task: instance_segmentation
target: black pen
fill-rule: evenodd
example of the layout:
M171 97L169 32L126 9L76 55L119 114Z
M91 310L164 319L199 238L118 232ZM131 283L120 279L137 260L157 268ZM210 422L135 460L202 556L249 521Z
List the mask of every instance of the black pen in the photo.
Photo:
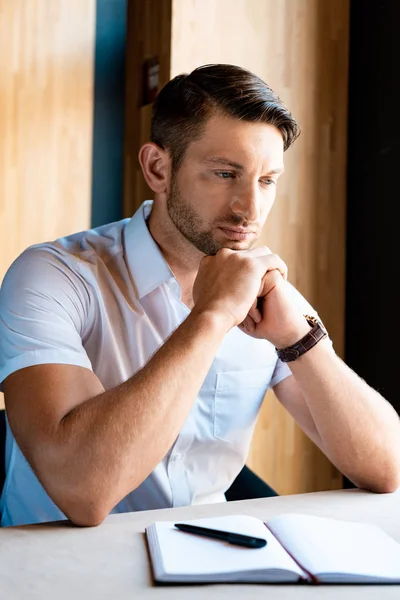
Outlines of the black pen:
M234 545L244 546L250 548L259 548L264 547L267 543L266 539L246 535L213 529L193 525L182 523L175 523L174 526L182 531L198 535L221 540Z

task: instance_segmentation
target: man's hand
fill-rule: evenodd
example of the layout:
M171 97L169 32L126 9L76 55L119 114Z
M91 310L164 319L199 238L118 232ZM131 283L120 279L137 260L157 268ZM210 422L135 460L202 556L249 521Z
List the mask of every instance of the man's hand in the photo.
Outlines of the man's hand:
M266 339L278 347L284 347L296 342L308 332L310 328L302 314L290 299L287 286L287 266L281 258L264 246L245 251L234 251L227 249L220 250L216 255L203 258L193 289L194 311L201 312L212 311L226 320L226 331L237 324L245 332L253 337Z
M279 348L287 347L298 341L311 330L302 313L290 298L288 284L278 271L274 270L266 273L263 278L257 297L244 321L238 326L247 334L257 338L266 339Z
M256 323L262 320L262 314L257 308L257 297L264 294L268 287L266 275L275 273L276 277L284 281L287 276L287 268L283 260L264 246L245 251L233 251L229 249L222 249L214 256L203 257L193 288L193 297L195 305L193 311L198 312L212 312L225 319L227 331L231 328L244 322L249 313L252 322Z

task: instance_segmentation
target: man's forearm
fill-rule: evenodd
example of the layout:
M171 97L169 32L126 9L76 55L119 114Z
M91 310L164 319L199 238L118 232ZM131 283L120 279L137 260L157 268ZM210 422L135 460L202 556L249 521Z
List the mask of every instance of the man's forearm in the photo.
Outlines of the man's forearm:
M46 478L54 499L62 508L67 496L69 516L77 522L82 505L82 493L90 504L96 499L92 521L101 521L117 502L141 483L161 460L175 440L191 408L226 331L224 324L214 315L192 313L143 368L128 381L81 404L67 414L61 422L54 445L53 472L48 472ZM77 511L71 510L71 489L76 499ZM69 467L60 470L60 463Z
M312 349L290 365L293 374L300 387L322 442L323 450L333 463L351 480L360 487L386 492L396 489L400 484L400 421L393 407L377 392L370 387L347 366L340 359L333 351L328 340L323 340Z

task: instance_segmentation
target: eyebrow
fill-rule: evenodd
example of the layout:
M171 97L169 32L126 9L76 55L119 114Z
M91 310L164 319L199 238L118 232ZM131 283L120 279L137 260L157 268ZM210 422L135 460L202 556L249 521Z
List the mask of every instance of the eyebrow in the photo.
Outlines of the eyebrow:
M244 166L241 164L230 160L224 157L211 157L204 160L203 162L208 164L212 164L227 165L238 170L244 171ZM282 168L276 168L269 171L268 170L268 174L279 174L283 173L284 169Z

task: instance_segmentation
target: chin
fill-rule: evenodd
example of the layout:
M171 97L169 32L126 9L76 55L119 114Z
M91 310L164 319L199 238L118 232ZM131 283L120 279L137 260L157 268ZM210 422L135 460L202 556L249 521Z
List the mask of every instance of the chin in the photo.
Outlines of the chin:
M232 250L241 251L249 250L253 247L254 243L234 241L230 241L221 245L221 248L228 248Z

